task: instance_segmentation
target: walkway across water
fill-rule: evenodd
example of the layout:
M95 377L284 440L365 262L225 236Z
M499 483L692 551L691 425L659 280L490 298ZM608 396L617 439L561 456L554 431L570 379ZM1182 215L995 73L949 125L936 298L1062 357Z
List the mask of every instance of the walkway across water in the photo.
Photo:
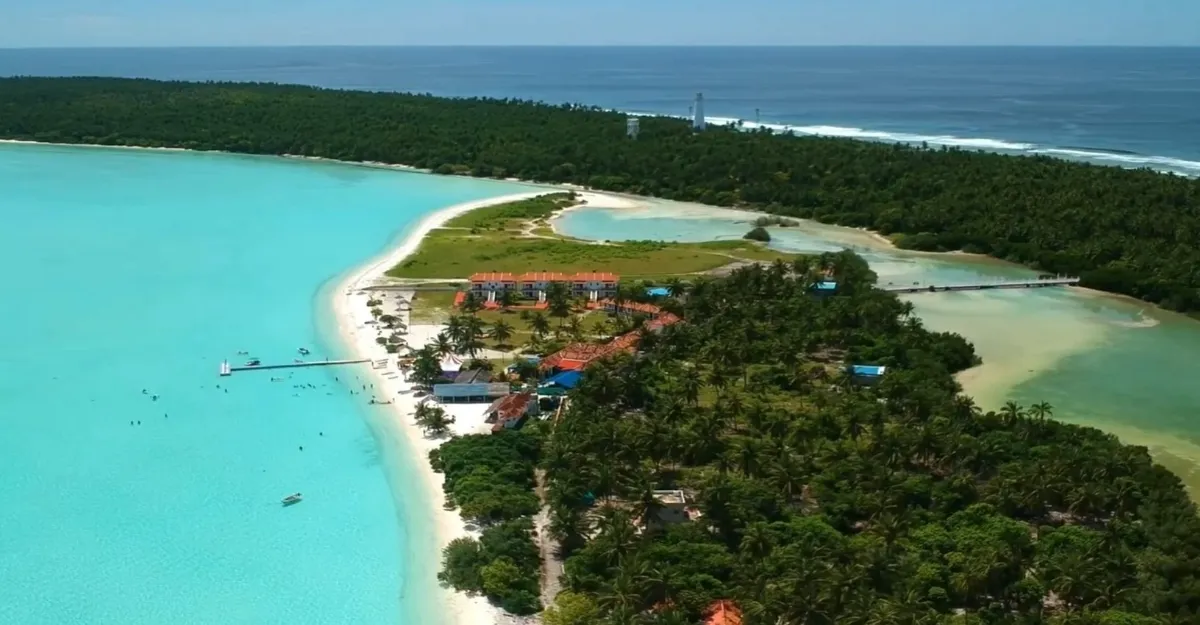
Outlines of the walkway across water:
M881 290L894 293L913 293L979 290L1057 287L1077 285L1081 279L1077 277L1054 277L1025 280L1005 280L985 282L954 283L944 284L885 285L879 287Z
M346 360L336 360L310 361L276 364L260 365L231 366L227 361L223 361L220 367L219 374L222 376L228 376L235 372L241 371L264 370L326 366L331 366L366 363L371 359L348 359Z

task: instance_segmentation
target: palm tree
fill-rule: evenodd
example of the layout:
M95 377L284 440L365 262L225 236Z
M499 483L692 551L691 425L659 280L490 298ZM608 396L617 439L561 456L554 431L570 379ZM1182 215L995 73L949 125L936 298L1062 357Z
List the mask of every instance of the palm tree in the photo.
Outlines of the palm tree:
M1030 415L1039 421L1043 421L1053 415L1053 408L1051 404L1043 401L1034 404L1030 406Z
M513 337L513 327L502 320L498 320L491 326L489 334L491 338L495 340L500 345L508 345L508 341Z
M455 344L444 330L436 336L433 343L431 345L436 353L443 358L451 354L455 353Z
M572 317L564 323L566 331L571 338L576 341L582 341L583 337L582 323L579 317Z
M483 305L483 300L478 294L472 291L467 293L461 305L462 310L472 315L482 309Z
M546 298L550 315L561 318L565 318L569 316L571 312L571 307L570 292L565 284L560 282L552 282L548 287L546 293Z
M666 282L666 286L671 297L680 298L687 292L687 286L680 278L671 278Z
M539 339L543 338L550 330L550 324L545 314L540 311L534 312L529 321L530 328L536 337Z
M1000 412L1006 422L1010 424L1014 424L1025 417L1025 412L1022 406L1011 400L1004 404Z
M505 289L499 294L498 303L500 304L502 311L507 311L510 307L516 305L518 298L516 291Z

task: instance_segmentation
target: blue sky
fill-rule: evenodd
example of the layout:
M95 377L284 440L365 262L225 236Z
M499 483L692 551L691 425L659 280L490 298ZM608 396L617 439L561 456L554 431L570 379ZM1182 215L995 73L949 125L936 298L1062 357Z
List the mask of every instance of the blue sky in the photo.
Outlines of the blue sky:
M691 0L391 0L41 0L0 0L0 47L87 46L282 45L992 45L1200 45L1200 0Z

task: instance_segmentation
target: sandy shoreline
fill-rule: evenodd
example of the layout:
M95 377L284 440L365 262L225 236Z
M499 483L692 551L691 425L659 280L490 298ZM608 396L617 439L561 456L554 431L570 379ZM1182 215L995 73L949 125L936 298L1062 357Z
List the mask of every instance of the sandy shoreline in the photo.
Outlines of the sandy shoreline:
M434 472L427 462L428 453L445 439L428 439L412 421L418 401L398 369L395 355L390 356L375 340L379 333L367 306L368 294L360 289L371 284L393 266L414 252L426 234L458 215L485 206L533 197L542 192L525 192L465 203L442 209L426 217L405 238L400 245L369 261L336 287L332 302L340 337L357 358L388 359L387 367L380 369L370 369L374 398L380 401L393 401L387 408L391 414L390 421L405 441L431 498L429 504L433 509L436 541L428 547L437 551L433 561L440 562L440 550L453 539L472 533L457 511L443 510L443 475ZM445 595L436 599L446 625L487 625L507 619L483 597L472 597L447 589L439 589ZM456 435L486 430L482 418L483 408L477 404L447 409L459 419L453 428ZM414 348L422 347L440 328L410 325L407 339ZM398 301L394 295L385 298L385 312L396 312ZM398 315L408 324L408 314L401 311Z

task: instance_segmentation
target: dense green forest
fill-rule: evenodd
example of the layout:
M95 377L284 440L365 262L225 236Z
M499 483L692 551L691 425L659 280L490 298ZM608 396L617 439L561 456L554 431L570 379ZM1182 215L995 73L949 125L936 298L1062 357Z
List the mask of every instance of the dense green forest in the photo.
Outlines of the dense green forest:
M728 598L741 607L747 625L1035 625L1162 625L1200 622L1200 521L1178 478L1153 462L1144 448L1123 445L1110 434L1049 419L1053 408L1045 403L984 413L960 392L951 374L976 362L972 346L958 335L929 332L912 314L911 305L871 287L875 277L861 258L847 252L739 270L727 278L700 281L673 304L686 321L644 336L639 354L592 365L570 397L569 409L543 441L540 460L549 478L550 527L565 556L564 591L545 614L545 623L578 625L699 624L711 602ZM664 504L653 495L656 489L682 489L700 514L679 523L648 523ZM841 364L876 363L889 367L877 385L855 383ZM837 296L815 296L811 286L830 271L840 286Z
M457 99L259 84L154 82L149 80L0 78L0 137L53 142L175 147L260 154L288 154L405 164L440 172L582 184L601 189L722 205L755 207L775 213L870 229L892 235L900 246L923 250L964 250L989 254L1050 272L1081 275L1085 286L1131 295L1177 310L1200 310L1200 181L1143 170L1124 170L1040 157L1026 157L810 137L796 137L718 127L694 134L684 120L643 118L638 140L626 139L624 115L575 105L554 106L513 100Z

